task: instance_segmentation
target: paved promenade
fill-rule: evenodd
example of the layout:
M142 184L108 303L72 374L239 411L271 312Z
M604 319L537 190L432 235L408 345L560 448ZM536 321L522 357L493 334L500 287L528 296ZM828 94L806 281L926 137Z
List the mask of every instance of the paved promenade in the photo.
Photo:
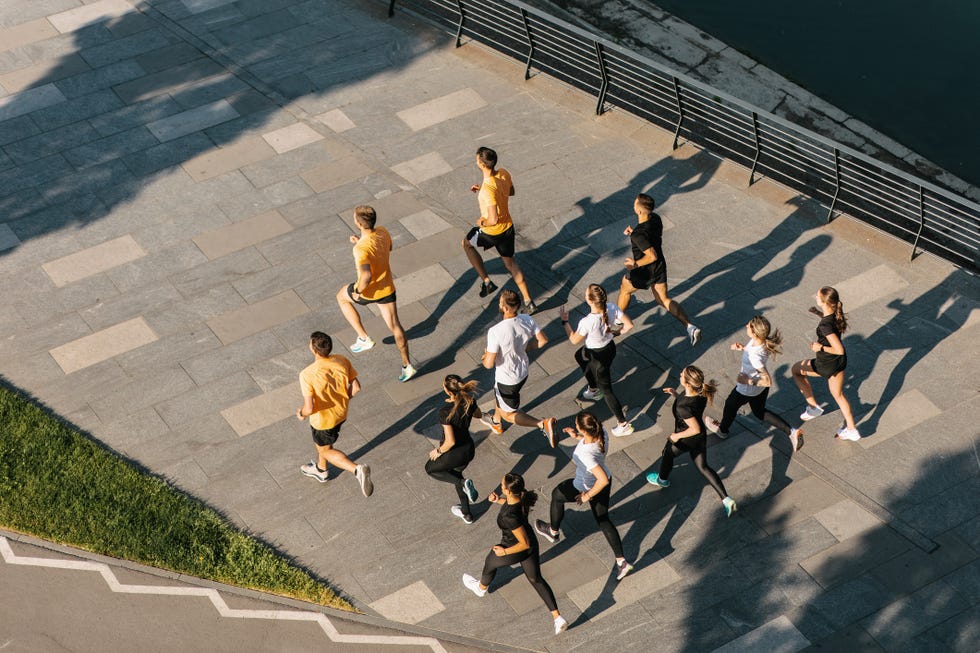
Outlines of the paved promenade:
M826 210L766 180L746 189L747 172L688 145L671 152L671 135L620 114L593 116L593 101L540 76L524 83L521 66L469 45L453 50L450 38L367 0L151 0L13 0L0 5L0 198L0 375L103 442L202 499L320 574L364 611L396 622L531 650L685 651L824 650L976 650L980 596L980 398L974 374L980 354L980 286L976 278L925 255L908 264L907 247L842 217L825 225ZM483 500L470 527L449 514L455 492L425 476L422 466L438 432L441 378L450 371L491 384L492 376L478 366L487 328L497 320L495 299L483 299L458 241L476 216L474 152L479 144L494 147L514 177L518 252L552 344L534 358L524 396L533 415L556 414L567 427L584 384L558 320L558 305L580 306L588 282L618 287L634 195L647 191L661 206L671 290L705 334L693 349L679 325L641 293L629 311L638 326L620 345L613 379L637 431L612 443L613 517L637 570L620 583L611 578L612 555L588 512L569 512L558 545L542 544L543 571L572 627L558 638L536 593L516 572L501 573L490 595L478 600L459 580L478 571L496 537L495 512ZM720 381L721 401L731 388L740 358L728 349L753 313L764 312L786 337L769 406L795 424L803 403L788 374L791 363L808 356L815 320L806 310L823 284L839 288L849 316L847 392L865 438L854 444L832 439L841 418L823 383L814 387L828 414L806 425L806 447L791 456L787 442L747 416L739 419L729 439L709 441L709 458L741 509L729 520L688 459L681 459L669 489L655 492L641 477L657 460L672 421L662 388L692 362ZM337 446L374 469L376 493L366 500L349 474L322 485L298 473L313 452L308 426L292 417L300 402L297 372L309 362L308 335L325 330L356 366L363 384ZM333 297L354 275L349 241L352 207L371 203L392 235L399 307L419 376L401 385L397 351L378 316L365 313L375 349L353 356L345 348L355 340ZM483 498L506 471L517 470L544 494L535 516L545 515L549 491L573 472L568 441L551 451L540 433L512 426L499 438L477 430L477 455L469 470ZM506 271L494 255L488 269L502 286ZM612 426L604 403L594 409Z

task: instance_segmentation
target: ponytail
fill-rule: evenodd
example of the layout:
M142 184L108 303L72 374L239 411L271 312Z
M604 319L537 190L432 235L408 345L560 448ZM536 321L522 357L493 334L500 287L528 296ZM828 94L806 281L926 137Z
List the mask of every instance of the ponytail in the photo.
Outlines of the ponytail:
M754 336L763 342L763 346L770 355L775 356L782 353L781 347L782 337L778 329L773 331L768 319L761 315L756 315L749 321L749 326Z
M453 374L448 374L444 380L444 387L449 394L453 405L449 414L449 421L461 414L465 415L468 414L475 400L475 396L477 389L477 382L473 380L464 383L459 375Z
M588 302L601 306L602 308L601 314L603 327L602 332L604 334L610 330L608 314L607 297L606 292L602 286L597 284L590 284L587 289L586 294L586 298Z
M514 473L507 473L504 477L503 487L510 493L517 496L519 498L523 513L527 517L532 507L537 503L538 496L536 492L526 489L524 479L520 474Z
M821 288L819 294L821 298L833 311L836 329L840 335L844 334L848 325L842 302L836 289L830 286Z
M706 398L709 405L713 404L713 399L717 391L717 383L714 379L706 381L703 373L701 369L692 365L685 368L682 372L682 378L686 377L687 383L692 386L697 394Z
M576 416L576 425L577 429L595 439L598 444L600 451L604 454L606 453L605 446L605 433L601 423L595 415L586 411L581 411Z

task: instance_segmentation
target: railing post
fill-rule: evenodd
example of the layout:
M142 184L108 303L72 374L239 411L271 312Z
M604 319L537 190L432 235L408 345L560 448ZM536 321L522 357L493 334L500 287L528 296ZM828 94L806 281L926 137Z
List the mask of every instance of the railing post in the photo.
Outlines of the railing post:
M459 22L456 33L455 44L457 48L461 46L461 36L463 28L464 20L465 16L461 1L462 0L456 0L456 4L460 15Z
M675 130L672 149L676 150L678 146L678 139L684 116L683 108L679 92L678 79L674 77L672 78L677 110L679 115L677 125Z
M752 117L755 146L755 154L750 171L749 187L754 183L754 175L760 155L761 151L758 124L758 117L756 112L752 112Z
M596 108L596 115L602 115L604 102L608 86L608 79L606 70L604 64L602 47L598 40L594 42L599 70L602 81L598 96L598 100Z
M835 171L836 183L836 188L834 196L831 203L827 218L828 223L833 220L833 213L839 194L841 186L839 152L838 148L834 148Z
M388 11L388 16L389 18L393 17L394 13L394 9L396 0L390 0Z
M522 7L520 11L526 36L529 49L524 74L524 79L528 80L532 61L534 53L534 47L532 39L526 10Z
M917 246L922 232L924 228L925 221L924 208L924 189L920 184L919 189L919 203L920 225L912 246L912 249L910 255L910 263L914 260Z

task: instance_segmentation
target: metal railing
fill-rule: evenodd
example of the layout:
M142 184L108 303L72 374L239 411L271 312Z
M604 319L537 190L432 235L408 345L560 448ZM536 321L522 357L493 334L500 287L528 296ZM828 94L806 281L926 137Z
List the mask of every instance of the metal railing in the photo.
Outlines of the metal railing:
M911 244L910 261L921 248L974 272L980 271L980 205L767 112L516 0L401 0L397 3L429 22L455 34L457 48L465 37L525 63L525 80L533 68L597 98L597 115L614 106L673 132L675 149L681 137L749 168L749 186L762 174L828 206L828 221L841 211ZM396 0L390 0L389 15L393 15Z

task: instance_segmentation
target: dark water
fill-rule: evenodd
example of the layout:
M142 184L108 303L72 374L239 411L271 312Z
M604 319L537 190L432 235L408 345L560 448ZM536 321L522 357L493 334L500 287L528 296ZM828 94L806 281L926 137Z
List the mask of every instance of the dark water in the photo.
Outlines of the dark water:
M980 184L980 0L740 0L653 0L655 4L725 42L976 186Z

